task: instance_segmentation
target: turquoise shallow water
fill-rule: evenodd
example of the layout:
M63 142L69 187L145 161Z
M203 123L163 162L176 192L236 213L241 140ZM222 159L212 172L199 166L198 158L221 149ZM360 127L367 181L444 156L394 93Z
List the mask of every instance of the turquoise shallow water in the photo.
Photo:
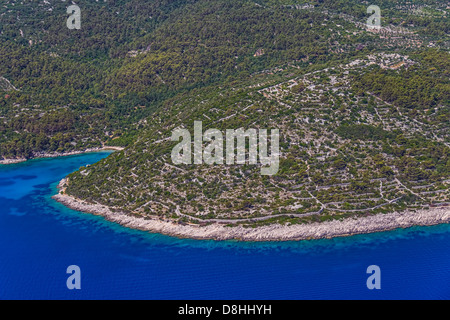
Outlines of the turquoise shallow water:
M253 243L206 241L180 239L128 229L109 222L100 217L73 211L52 200L51 195L55 194L57 182L66 175L83 165L94 163L106 157L109 153L93 153L76 156L34 160L19 164L0 167L0 299L450 299L450 225L423 227L336 239L292 242ZM81 290L68 290L66 286L66 270L69 265L78 265L81 269ZM366 268L371 265L378 265L381 269L381 290L368 290Z

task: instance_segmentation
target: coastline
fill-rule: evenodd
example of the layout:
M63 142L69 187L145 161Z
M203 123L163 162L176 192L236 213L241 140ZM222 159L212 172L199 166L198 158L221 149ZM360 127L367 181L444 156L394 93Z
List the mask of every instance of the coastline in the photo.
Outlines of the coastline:
M84 150L67 152L59 153L58 152L52 153L37 153L33 154L33 157L29 159L24 158L10 159L4 159L0 160L0 165L4 165L13 164L24 162L28 160L34 159L45 158L50 158L68 156L75 155L92 152L95 152L111 150L120 151L124 149L125 148L120 147L110 146L105 146L103 147L89 148Z
M190 225L181 225L174 222L152 219L147 219L131 216L121 212L114 212L107 206L96 204L91 204L68 195L59 193L51 198L74 210L101 216L107 220L129 228L181 238L186 238L202 240L233 240L258 242L263 241L292 241L340 237L386 231L402 228L407 228L415 226L427 226L450 223L450 208L446 207L383 214L379 214L372 216L353 218L347 218L341 221L336 220L317 223L285 226L278 224L253 228L247 228L240 226L229 227L222 224L216 224L204 226ZM66 180L64 178L57 187L62 188Z

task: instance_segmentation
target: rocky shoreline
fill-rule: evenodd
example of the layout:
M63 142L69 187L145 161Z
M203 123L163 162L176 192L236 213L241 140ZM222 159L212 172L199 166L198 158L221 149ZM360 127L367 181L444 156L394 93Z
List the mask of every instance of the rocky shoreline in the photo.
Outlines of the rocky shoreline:
M95 152L111 150L120 151L124 149L122 147L106 146L105 147L101 147L91 148L85 150L79 151L74 151L61 153L57 152L53 153L34 153L32 159L41 158L51 158L58 157L75 155L80 154L92 152ZM4 159L0 160L0 164L8 165L9 164L14 164L24 162L31 159L22 158L19 158L15 159Z
M222 240L259 241L286 241L331 238L385 231L416 226L427 226L450 223L450 207L434 208L427 210L409 211L354 218L348 218L341 221L336 220L317 223L285 226L278 224L253 228L247 228L240 226L229 227L222 224L216 224L204 226L190 225L181 225L174 222L152 219L147 219L131 216L121 212L113 211L106 206L88 203L65 194L61 193L52 197L57 201L72 209L83 212L103 216L108 220L130 228L182 238ZM60 187L64 186L65 180L60 183Z

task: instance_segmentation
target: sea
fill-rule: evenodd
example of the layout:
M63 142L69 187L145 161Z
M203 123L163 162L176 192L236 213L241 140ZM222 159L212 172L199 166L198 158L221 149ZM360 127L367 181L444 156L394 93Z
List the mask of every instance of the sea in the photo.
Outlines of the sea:
M182 239L130 229L107 221L102 217L86 214L69 209L50 198L57 193L57 185L61 178L83 166L95 163L108 156L108 151L64 157L32 160L17 164L0 166L0 299L152 299L163 300L230 299L234 300L365 299L450 299L450 224L427 227L416 227L385 232L330 239L286 242L264 242L210 241ZM69 289L68 280L72 275L68 270L69 266L77 266L80 289ZM375 281L371 266L377 266ZM376 289L369 284L378 283Z

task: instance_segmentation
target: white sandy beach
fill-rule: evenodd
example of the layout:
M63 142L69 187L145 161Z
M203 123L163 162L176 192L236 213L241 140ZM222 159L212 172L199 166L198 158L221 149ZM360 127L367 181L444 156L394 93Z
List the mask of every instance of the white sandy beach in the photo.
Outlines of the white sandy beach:
M259 241L280 241L314 239L328 238L346 236L391 230L399 228L408 228L414 226L427 226L441 224L450 222L450 208L446 207L423 210L383 214L354 218L347 218L341 221L336 220L317 223L287 226L278 224L253 228L247 228L240 226L229 227L222 224L214 224L206 226L186 225L177 224L176 222L164 221L156 219L147 219L131 216L123 213L111 211L108 207L101 205L93 205L64 194L59 194L52 197L57 201L75 210L102 216L108 220L122 225L131 228L183 238L224 240Z

